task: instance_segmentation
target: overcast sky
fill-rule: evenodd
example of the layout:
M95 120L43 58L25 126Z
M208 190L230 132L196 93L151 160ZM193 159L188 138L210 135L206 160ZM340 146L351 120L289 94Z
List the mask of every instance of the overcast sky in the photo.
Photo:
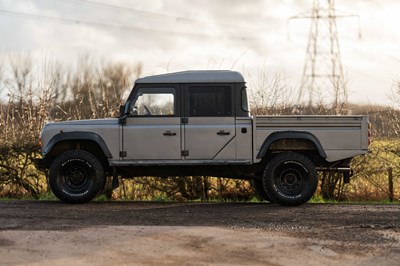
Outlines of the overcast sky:
M143 63L143 75L147 75L192 69L231 69L241 71L249 79L261 69L271 76L279 73L287 78L287 82L293 86L299 86L305 60L310 20L292 20L288 23L289 17L309 11L312 6L312 0L136 0L93 0L88 1L70 0L0 0L0 50L2 54L28 52L36 57L50 56L66 64L73 64L80 56L88 54L99 60L121 62L132 64L139 62ZM359 21L356 17L338 19L337 24L340 41L342 65L350 88L350 101L359 103L388 104L390 92L394 82L400 79L400 55L399 51L400 33L400 0L336 0L336 9L344 13L360 15L361 37L359 39Z

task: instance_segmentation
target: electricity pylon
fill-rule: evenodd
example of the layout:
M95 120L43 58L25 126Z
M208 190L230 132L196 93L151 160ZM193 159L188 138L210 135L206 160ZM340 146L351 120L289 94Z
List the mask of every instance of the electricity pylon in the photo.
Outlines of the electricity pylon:
M358 15L346 14L337 14L334 0L314 0L311 12L306 12L292 17L289 19L311 19L305 64L303 69L303 73L297 102L301 105L307 105L310 110L314 107L325 107L332 108L336 114L346 112L348 103L348 90L342 67L338 35L336 23L336 19L340 17L350 17Z

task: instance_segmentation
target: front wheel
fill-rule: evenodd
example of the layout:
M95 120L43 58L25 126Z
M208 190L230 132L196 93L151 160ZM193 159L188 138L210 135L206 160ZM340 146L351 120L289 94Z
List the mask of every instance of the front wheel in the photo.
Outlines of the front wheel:
M263 179L263 184L266 191L273 201L282 205L297 206L307 202L313 195L317 189L318 179L315 167L311 160L307 157L299 153L280 153L271 159L268 163L264 172Z
M49 185L56 197L65 202L70 203L85 203L90 201L96 197L104 188L106 180L105 173L102 165L98 159L92 154L83 150L72 150L63 153L56 158L50 167L49 176Z

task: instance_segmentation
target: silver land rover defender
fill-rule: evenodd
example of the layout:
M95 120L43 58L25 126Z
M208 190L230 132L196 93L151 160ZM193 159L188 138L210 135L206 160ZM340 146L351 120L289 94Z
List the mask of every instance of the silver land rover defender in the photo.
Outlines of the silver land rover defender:
M201 175L252 180L256 190L265 200L284 205L299 205L308 201L313 195L317 187L318 179L317 171L334 171L343 173L345 182L349 182L351 171L349 165L351 158L367 152L369 143L369 125L367 116L250 116L245 81L240 73L232 71L187 71L175 73L138 78L118 118L71 121L45 124L41 134L42 156L39 165L48 171L49 187L60 200L70 203L84 203L93 199L103 191L108 177L112 177L113 188L118 187L118 177L157 176L184 176Z

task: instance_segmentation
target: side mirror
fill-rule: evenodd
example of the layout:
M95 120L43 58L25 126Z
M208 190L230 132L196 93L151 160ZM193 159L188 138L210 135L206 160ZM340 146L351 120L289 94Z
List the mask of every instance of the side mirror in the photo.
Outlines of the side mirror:
M119 124L124 125L126 122L126 117L129 115L126 113L125 106L126 105L120 105L119 112L120 112L119 115L118 120Z
M124 105L120 105L119 108L119 117L123 116L125 107Z

